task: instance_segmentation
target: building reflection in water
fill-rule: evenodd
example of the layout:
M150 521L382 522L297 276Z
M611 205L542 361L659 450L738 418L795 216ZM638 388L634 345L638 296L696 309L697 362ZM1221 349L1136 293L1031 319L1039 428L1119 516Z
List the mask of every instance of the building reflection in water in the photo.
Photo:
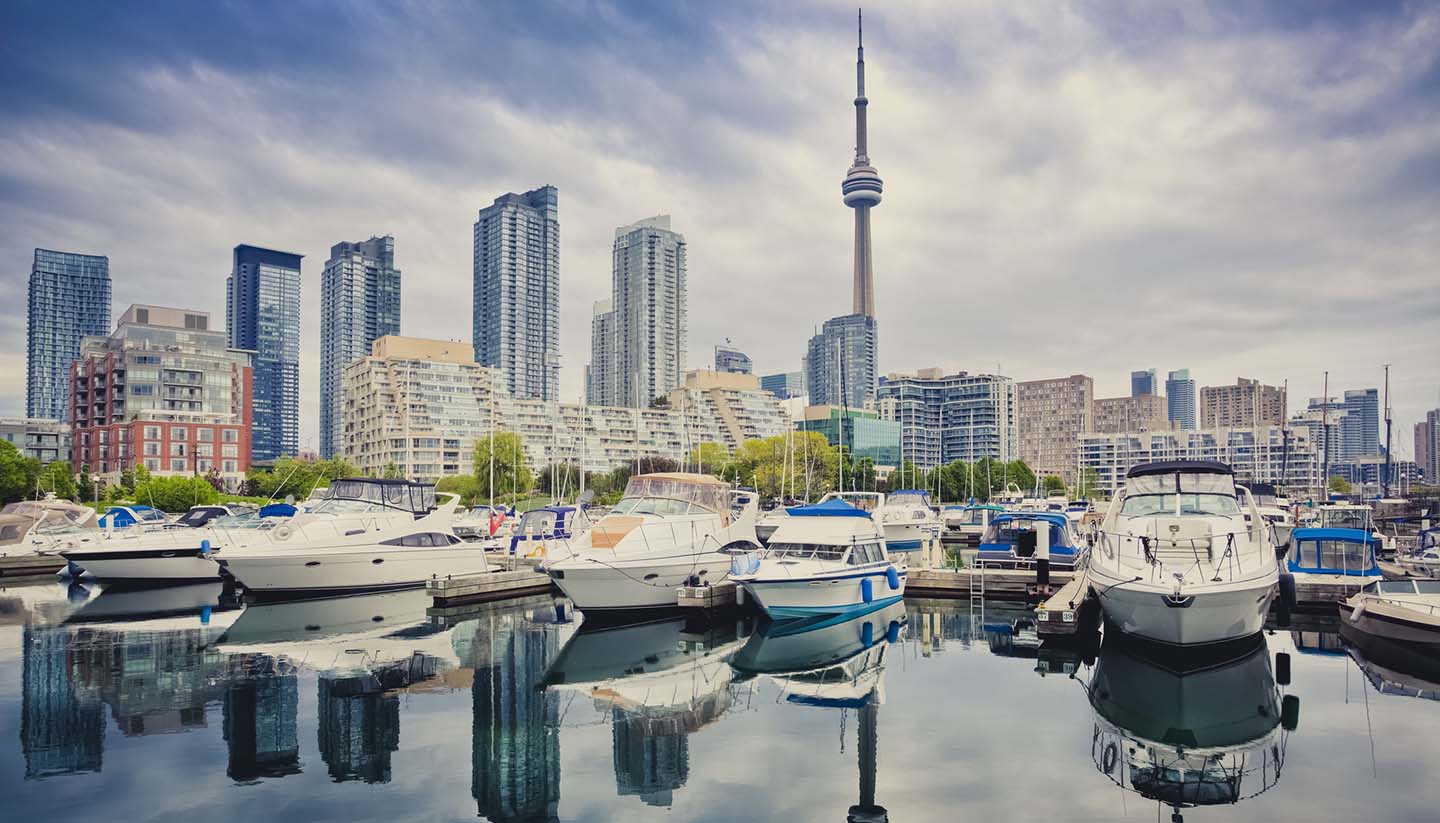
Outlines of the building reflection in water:
M321 676L318 682L318 746L331 778L337 782L361 780L367 783L384 783L390 780L391 770L390 756L399 746L399 700L397 695L385 691L372 675L362 674L345 677Z
M238 782L252 782L262 778L274 778L300 773L298 737L298 679L293 668L263 656L251 663L262 671L230 681L223 698L223 734L228 750L227 775Z
M471 651L474 659L472 757L472 791L480 815L492 821L557 821L560 791L559 704L556 694L540 689L545 670L557 653L559 628L556 624L541 622L546 610L538 609L529 615L487 613L475 620Z
M682 723L663 718L653 718L628 712L618 707L612 709L613 753L617 790L620 796L637 796L648 805L669 807L672 802L673 791L684 786L689 776L689 730Z
M99 771L102 764L104 737L104 709L98 697L76 687L66 629L62 627L32 627L27 624L23 630L21 742L26 765L26 779Z

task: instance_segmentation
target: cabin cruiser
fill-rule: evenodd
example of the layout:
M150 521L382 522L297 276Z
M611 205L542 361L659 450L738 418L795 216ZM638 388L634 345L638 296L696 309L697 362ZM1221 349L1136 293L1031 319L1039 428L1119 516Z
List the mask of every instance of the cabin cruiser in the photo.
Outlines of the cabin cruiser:
M0 509L0 557L30 556L56 553L63 546L93 544L101 538L94 509L50 496L42 500L13 502Z
M1433 578L1440 577L1440 528L1422 529L1417 535L1415 546L1410 550L1396 555L1393 565L1394 575L1389 573L1393 570L1385 563L1381 563L1382 570L1386 571L1388 576L1400 577L1415 576Z
M530 558L543 558L547 556L547 549L560 543L567 543L584 534L592 526L587 513L582 507L555 505L528 510L521 516L509 541L509 553L517 557Z
M197 505L188 510L173 521L166 524L168 528L200 528L221 517L236 517L257 513L257 507L243 504Z
M1128 471L1125 488L1114 497L1089 555L1089 576L1107 620L1122 631L1160 643L1184 646L1212 644L1248 637L1261 631L1279 579L1279 568L1268 530L1258 525L1262 521L1252 495L1245 488L1236 486L1231 468L1216 461L1181 461L1140 464ZM1252 524L1248 527L1241 511L1249 509Z
M927 492L919 490L901 490L888 494L874 516L884 530L887 552L902 552L917 551L939 535L940 521L931 503Z
M437 506L434 485L403 480L349 479L332 481L327 497L305 512L271 526L231 533L212 555L223 569L252 594L311 594L418 587L433 578L486 572L485 552L455 536L450 523L459 498L452 494Z
M1381 542L1377 536L1363 529L1330 527L1326 528L1302 528L1294 530L1285 561L1286 570L1293 575L1297 585L1310 584L1337 586L1345 590L1352 586L1357 590L1384 577L1377 558Z
M884 538L875 522L864 512L838 499L826 503L791 509L787 521L776 530L766 551L734 556L730 576L772 618L873 610L902 598L907 573L886 555Z
M788 508L783 505L777 505L772 509L762 514L758 517L755 528L757 538L762 545L767 545L774 532L788 518Z
M969 505L967 506L947 506L942 512L943 538L958 541L977 548L984 533L989 525L991 518L1005 511L1002 507L994 505Z
M112 505L98 520L99 527L108 531L123 528L134 528L142 530L151 530L162 529L170 522L168 516L162 511L151 506L130 504L132 505Z
M1171 820L1179 821L1181 808L1233 804L1273 788L1282 771L1289 734L1299 725L1299 697L1280 693L1263 637L1254 637L1254 645L1242 655L1205 668L1176 671L1157 664L1123 643L1113 643L1107 634L1087 690L1094 713L1091 758L1097 770L1116 785L1173 810Z
M59 552L68 562L71 576L83 574L98 580L114 583L171 583L214 580L221 578L220 569L208 554L233 540L237 530L253 530L276 524L284 511L295 511L284 504L273 504L262 509L215 516L200 527L150 530L132 527L103 532L101 539L93 542L68 545Z
M1073 570L1086 551L1072 532L1070 521L1064 512L1030 512L1019 511L995 514L980 542L975 562L990 568L1012 568L1029 567L1035 560L1038 538L1042 533L1047 537L1051 567L1060 570Z
M1372 580L1361 591L1339 604L1342 634L1348 631L1427 648L1433 653L1440 653L1440 580L1430 579Z
M1368 505L1349 503L1328 503L1320 506L1318 510L1318 528L1356 529L1370 533L1378 541L1377 549L1380 557L1389 558L1395 554L1396 548L1394 539L1386 536L1376 527L1372 510Z
M755 532L756 499L753 493L732 491L727 483L708 475L689 473L656 473L631 477L621 500L586 532L568 543L554 545L542 567L581 611L620 610L675 607L678 587L689 581L716 583L729 574L732 550L758 548Z

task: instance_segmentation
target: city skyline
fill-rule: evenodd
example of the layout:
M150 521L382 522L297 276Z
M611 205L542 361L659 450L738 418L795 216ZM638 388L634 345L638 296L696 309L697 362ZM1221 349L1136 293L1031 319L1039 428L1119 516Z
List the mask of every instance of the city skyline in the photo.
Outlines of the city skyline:
M854 7L672 10L656 19L583 17L561 27L517 7L485 23L496 46L488 58L462 52L475 24L410 9L358 20L315 8L286 12L297 33L334 18L354 35L355 58L325 46L290 68L311 85L302 93L268 75L289 54L280 44L242 53L201 30L196 13L128 14L98 8L91 28L75 28L45 8L5 9L8 28L35 33L0 64L16 108L3 127L4 283L21 288L35 247L108 255L115 303L167 302L220 313L228 249L246 241L322 259L335 238L385 231L406 248L406 327L444 338L469 339L469 237L476 210L502 194L552 182L567 194L561 257L561 399L581 397L592 302L608 291L610 214L673 213L692 243L690 359L702 363L725 336L752 356L759 374L793 371L816 322L849 306L853 219L834 206L834 160L849 143ZM1370 9L1300 20L1277 8L1113 19L1077 12L1069 29L1020 7L914 12L876 9L866 19L877 111L869 132L885 147L886 218L876 224L877 316L885 331L879 373L933 365L1032 380L1082 372L1095 377L1097 397L1123 396L1128 373L1151 363L1187 365L1202 387L1246 376L1318 397L1325 368L1333 386L1376 386L1388 361L1397 431L1405 431L1437 405L1433 288L1433 245L1418 229L1434 188L1421 170L1433 123L1397 115L1435 61L1434 10ZM318 446L319 266L311 266L301 284L301 448ZM321 137L292 116L322 98L360 91L394 106L343 139ZM1039 289L1084 321L1067 335L1018 334L1007 314ZM39 75L25 65L32 42L60 42L98 83L81 94L70 75ZM614 50L613 41L682 29L716 73L668 50ZM410 28L432 48L413 74L387 72L386 33ZM556 80L533 85L535 60L510 45L524 34L574 46L550 65ZM24 368L0 372L0 414L24 409ZM26 322L17 310L0 318L0 350L21 356ZM661 103L646 113L618 103L648 89ZM1264 46L1271 59L1260 73L1234 56ZM246 26L261 12L228 8L215 14ZM981 283L985 301L1008 311L967 311ZM496 135L479 147L456 136L473 130ZM1174 334L1175 306L1197 321ZM353 162L377 169L364 180L349 180ZM1395 55L1395 67L1370 64L1373 52ZM106 141L105 164L94 163L93 140ZM1218 123L1214 133L1194 135L1191 122ZM428 88L461 95L442 105ZM1063 62L1039 45L1058 42Z

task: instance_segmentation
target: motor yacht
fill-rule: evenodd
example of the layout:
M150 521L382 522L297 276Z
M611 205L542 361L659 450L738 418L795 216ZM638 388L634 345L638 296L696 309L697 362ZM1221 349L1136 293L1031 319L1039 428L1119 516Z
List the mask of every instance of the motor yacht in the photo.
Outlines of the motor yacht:
M13 502L0 509L0 557L8 557L53 554L64 546L93 544L101 538L94 509L50 496L42 500Z
M453 494L437 506L434 485L403 480L350 479L331 482L328 497L287 521L229 535L221 547L210 555L252 595L311 594L418 587L431 578L487 572L485 552L455 536L450 523L459 498Z
M1430 578L1440 577L1440 528L1422 529L1417 535L1414 547L1407 551L1397 553L1393 564L1380 563L1382 570L1386 572L1386 577L1405 577L1414 576Z
M68 561L72 576L84 575L105 582L130 584L183 582L216 580L221 577L220 568L210 556L211 552L235 540L246 532L275 525L286 520L277 509L267 506L270 515L263 517L255 510L216 516L195 528L169 528L150 530L133 526L105 531L97 541L67 545L58 552Z
M875 518L884 529L887 552L902 552L917 551L940 534L940 521L927 492L920 490L900 490L887 495L875 514Z
M1440 580L1430 579L1372 580L1361 591L1339 604L1342 634L1348 631L1428 648L1432 654L1440 653Z
M757 538L762 545L767 545L774 532L788 517L788 508L783 505L777 505L772 509L762 514L758 517L755 529Z
M1297 586L1311 584L1340 588L1345 591L1361 589L1369 583L1382 579L1383 575L1378 558L1381 539L1365 529L1328 527L1324 528L1298 528L1294 530L1285 561L1286 571L1293 575Z
M1378 555L1384 558L1392 557L1396 551L1396 541L1391 537L1386 536L1377 528L1372 510L1368 505L1353 503L1328 503L1320 506L1318 510L1318 528L1354 529L1364 531L1376 538Z
M972 547L978 547L991 519L1005 511L1002 507L995 505L970 505L966 506L948 506L942 511L943 539L955 540Z
M117 529L128 528L140 530L156 530L165 528L171 520L162 510L144 505L132 504L130 505L111 505L98 520L99 527L108 531Z
M201 528L217 518L242 516L257 513L257 507L244 504L216 504L214 505L198 505L191 508L174 520L166 524L167 528Z
M553 505L529 510L521 516L509 541L508 548L511 555L531 559L547 557L549 548L572 541L586 533L591 528L591 522L585 510L578 506Z
M1261 631L1279 579L1279 568L1268 530L1263 525L1253 495L1235 484L1231 467L1215 461L1165 461L1134 466L1127 474L1125 488L1114 497L1089 553L1089 577L1108 622L1122 631L1160 643L1184 646L1214 644L1248 637ZM1248 526L1242 512L1247 509L1252 517Z
M1051 567L1058 570L1073 570L1085 553L1085 548L1072 529L1071 522L1064 512L1022 512L1001 513L994 516L981 539L975 562L990 568L1016 568L1029 567L1034 564L1039 534L1046 534Z
M616 611L675 607L678 587L689 581L714 584L728 576L733 551L759 548L755 535L756 501L754 493L732 491L727 483L708 475L689 473L656 473L631 477L621 501L582 535L562 546L553 546L542 567L581 611Z
M903 597L907 571L887 556L883 535L871 516L839 499L816 505L792 508L785 523L777 528L766 551L738 555L732 560L731 577L772 618L841 613L876 609Z

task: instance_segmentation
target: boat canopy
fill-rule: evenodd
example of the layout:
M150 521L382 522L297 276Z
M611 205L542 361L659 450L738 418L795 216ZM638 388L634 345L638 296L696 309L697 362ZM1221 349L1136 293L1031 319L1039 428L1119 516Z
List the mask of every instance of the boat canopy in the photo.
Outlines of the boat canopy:
M798 506L785 509L790 516L817 517L870 517L869 513L841 499L832 499L818 504L807 506Z
M1145 494L1219 494L1236 497L1236 490L1233 475L1227 465L1214 461L1165 461L1135 467L1128 473L1125 492L1127 497Z
M1127 478L1132 478L1150 475L1169 475L1178 473L1193 474L1220 474L1233 476L1233 470L1226 464L1218 461L1208 460L1173 460L1169 461L1159 461L1136 465L1127 472Z
M727 513L730 508L730 485L710 475L672 472L633 476L629 480L624 494L624 498L660 498L684 501L716 513Z
M353 500L376 504L424 515L435 508L435 490L432 484L393 479L353 478L332 481L325 499Z
M1016 542L1016 532L1036 529L1041 524L1049 524L1049 545L1051 549L1075 548L1069 537L1069 519L1062 513L1036 512L1019 512L999 514L992 518L981 540L981 551L998 547L1010 547Z
M1338 528L1306 528L1293 531L1287 564L1289 571L1335 575L1370 576L1380 573L1376 557L1376 550L1380 543L1380 539L1363 530Z
M258 517L262 518L273 517L293 517L297 512L297 508L293 505L282 503L272 503L261 507L258 512Z
M163 523L166 519L164 512L146 505L134 505L132 506L113 506L97 520L99 526L123 527L133 525L137 523Z

